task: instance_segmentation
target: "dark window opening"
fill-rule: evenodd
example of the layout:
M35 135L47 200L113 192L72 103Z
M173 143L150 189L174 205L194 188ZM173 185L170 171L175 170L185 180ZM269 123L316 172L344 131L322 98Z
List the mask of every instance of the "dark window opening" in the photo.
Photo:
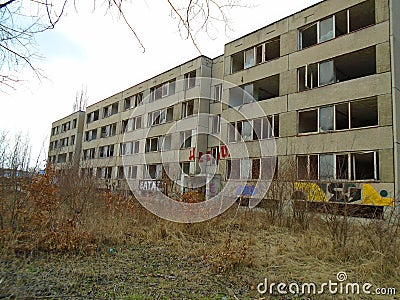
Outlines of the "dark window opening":
M265 61L269 61L280 57L280 38L276 38L278 39L275 39L265 43L265 49L266 47L265 54Z
M241 70L243 70L244 66L244 54L242 51L231 56L231 73L233 73L237 72Z
M335 105L335 114L336 130L350 129L349 128L349 104L347 103L343 104L341 104Z
M349 170L348 159L348 155L336 155L336 179L341 179L345 180L349 179Z
M253 95L252 95L256 101L261 101L280 96L279 95L280 75L278 74L273 76L272 76L253 82ZM252 101L247 101L250 102Z
M353 174L353 178L351 178L355 180L372 179L377 179L375 175L375 154L376 153L373 152L369 153L360 153L352 154L353 165L354 167Z
M353 7L349 9L350 20L349 24L350 30L350 32L375 24L375 1L373 0L369 0Z
M340 82L354 79L375 74L376 74L376 53L375 46L373 46L335 58L334 61L337 81Z
M253 159L252 162L252 169L251 178L254 179L259 179L260 177L260 159Z
M317 109L312 110L300 112L299 113L298 118L299 116L299 128L298 133L317 132L318 130L317 126L318 120L318 113Z
M376 97L371 99L351 102L350 104L351 118L351 128L355 128L378 125L378 112L377 101Z
M299 33L300 37L300 50L311 46L317 44L317 23L301 30L300 31Z

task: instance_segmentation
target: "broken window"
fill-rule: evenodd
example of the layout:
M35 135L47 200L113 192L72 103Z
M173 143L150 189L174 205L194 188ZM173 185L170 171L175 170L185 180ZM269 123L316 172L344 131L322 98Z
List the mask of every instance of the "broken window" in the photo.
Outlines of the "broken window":
M250 159L241 159L240 162L240 178L243 179L250 179L252 174L252 160Z
M113 103L113 104L103 108L103 118L105 118L115 114L118 113L118 102L117 102Z
M77 126L77 119L75 119L77 118L73 119L72 124L72 129L75 129Z
M92 112L87 115L86 123L88 124L92 122L97 121L99 118L99 110L95 110L97 111Z
M322 132L326 131L330 131L334 129L334 118L333 120L334 114L334 107L332 106L327 106L329 107L324 107L319 109L319 131Z
M321 154L319 157L319 179L322 180L330 180L334 179L335 170L334 159L334 155L332 154Z
M164 124L166 121L166 109L161 109L163 110L160 110L148 113L148 125L149 127L155 125Z
M280 37L269 40L266 42L240 52L236 53L231 56L231 73L233 73L249 68L253 66L270 60L275 59L280 57Z
M75 143L75 135L72 135L70 139L70 145L74 145Z
M84 160L93 159L95 158L95 148L91 148L89 149L85 149L83 152L83 154Z
M181 164L180 162L181 174L184 174L189 175L190 173L190 162L182 162Z
M322 86L330 84L335 82L335 73L334 64L333 60L332 60L321 63L319 63L319 79L318 86Z
M219 102L222 100L222 84L218 84L214 86L214 101Z
M251 141L252 139L252 134L253 130L252 125L249 121L242 121L242 131L241 133L242 141Z
M244 51L244 69L250 68L250 67L254 66L255 61L254 52L254 48L250 48L250 49Z
M182 104L182 118L186 118L193 115L194 113L194 100L190 100L183 103Z
M334 58L335 71L337 82L341 82L355 79L371 75L376 74L376 50L375 46L374 46L357 51L353 52Z
M317 124L318 122L318 113L317 109L312 109L314 110L311 110L299 112L298 116L299 120L298 125L299 126L298 131L300 133L317 132L318 130Z
M143 92L141 92L139 93L134 96L135 102L135 107L136 107L141 104L142 104L143 98Z
M145 152L152 152L157 151L161 149L160 145L161 141L161 137L155 137L151 138L147 138L146 141Z
M67 155L66 153L64 154L59 154L58 156L57 163L65 163L67 159Z
M132 97L128 97L124 99L124 108L125 110L129 110L129 109L133 108L133 101Z
M277 157L265 157L261 159L261 179L266 180L272 180L277 173L277 165L278 161Z
M357 153L351 154L352 166L353 166L352 177L353 180L378 180L378 154L375 152L370 152L368 153Z
M100 147L99 148L99 158L113 157L114 155L114 145L108 145Z
M229 90L229 104L231 107L235 107L239 106L243 104L243 91L241 87L235 87L230 89Z
M315 23L299 29L299 50L303 49L322 42L330 40L334 38L363 28L375 24L375 0L368 0L350 8L339 12Z
M227 178L230 179L240 179L240 160L238 159L233 159L231 160L227 160Z
M244 66L244 56L243 52L239 52L237 53L232 55L231 58L231 73L233 73L237 72L241 70L243 70Z
M324 62L312 64L298 69L298 87L300 92L305 90L327 85L332 83L345 81L376 74L376 53L375 46L346 54Z
M265 45L265 56L264 60L267 61L269 61L280 57L280 37L276 38L266 42Z
M254 119L253 122L253 140L258 140L262 138L262 121L263 119L259 118L261 119Z
M278 74L253 82L254 88L254 92L250 93L254 97L255 101L261 101L280 96L279 95L280 83L280 75ZM252 98L246 103L252 102L254 98Z
M335 105L335 128L336 130L340 130L349 129L349 103L345 103L343 104L339 104Z
M341 179L345 180L349 179L349 155L345 154L346 155L336 155L336 179Z
M211 117L212 125L212 133L215 134L219 133L220 131L220 115L216 115Z
M127 166L123 167L124 174L126 178L131 179L136 179L137 177L137 166Z
M97 139L97 129L93 129L93 130L86 131L85 134L85 142L89 142L93 140Z
M260 177L260 159L253 159L251 160L252 162L251 179L259 179Z
M336 130L342 130L352 128L357 128L371 126L378 126L378 114L377 97L370 98L346 103L337 104L333 106L329 106L316 109L299 112L299 133L316 132L322 132ZM319 126L317 129L317 119L319 122Z
M120 145L120 155L128 155L135 154L139 152L139 141L134 141L130 142L122 143Z
M160 96L165 97L171 95L175 93L175 79L172 80L163 84L162 85L162 95Z
M162 147L164 151L172 150L171 149L172 135L166 135L165 137L164 135L163 142L163 147Z
M180 148L183 149L190 148L192 143L192 132L191 130L187 130L187 131L180 132Z
M335 37L334 32L334 16L331 16L319 22L319 43L332 39Z
M351 128L357 128L362 127L373 126L378 125L378 117L377 98L372 98L370 99L358 101L350 102L351 124Z
M105 167L104 169L103 167L104 173L104 177L102 178L107 179L111 179L112 177L112 173L113 167Z
M170 107L166 109L166 122L169 122L173 120L173 107Z
M318 64L311 64L304 67L299 68L298 71L298 85L299 91L303 91L317 87L318 87Z
M318 43L317 34L317 23L315 23L299 30L299 50L309 47Z
M117 178L120 179L125 179L125 175L124 168L123 166L118 166L117 169Z
M104 138L116 135L116 131L117 123L113 123L106 126L101 127L101 138Z
M262 45L258 45L255 49L256 53L256 64L259 64L263 62L265 57L265 44L260 44Z
M236 140L236 124L234 121L233 123L229 123L228 126L228 141L231 142L236 142L237 138Z
M211 150L211 155L214 159L214 163L216 163L217 164L220 158L219 147L220 146L215 146L217 147L212 147ZM213 160L209 161L212 162L212 161Z
M184 76L185 84L185 89L190 89L194 87L195 87L196 81L196 70L194 70L190 72L185 74Z
M368 0L350 8L349 11L349 28L350 32L375 24L375 1L373 0Z
M153 87L150 90L150 102L166 97L175 93L175 87L176 79L174 79L169 81ZM143 93L140 93L135 95L135 106L137 106L142 103L143 97Z
M303 180L317 180L318 178L318 155L306 155L302 156L297 156L297 173L298 179Z

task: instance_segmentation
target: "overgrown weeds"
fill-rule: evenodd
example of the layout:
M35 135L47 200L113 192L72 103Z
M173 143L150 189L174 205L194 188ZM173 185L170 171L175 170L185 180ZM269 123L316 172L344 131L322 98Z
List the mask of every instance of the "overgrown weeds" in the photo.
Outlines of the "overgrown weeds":
M269 204L252 210L234 205L221 216L199 224L179 224L161 220L142 207L133 197L115 192L98 189L96 181L90 177L83 177L72 167L59 173L48 167L44 175L37 175L28 181L20 180L15 188L15 182L1 178L1 230L0 241L3 251L19 254L50 253L74 253L95 254L105 248L129 247L138 244L168 248L170 252L197 257L214 273L227 273L266 268L283 276L301 276L289 268L297 266L320 266L328 275L334 264L356 270L363 279L373 273L378 281L400 278L399 253L399 218L395 208L388 208L384 219L364 219L350 217L351 213L342 215L332 210L319 213L312 212L308 207L296 206L297 201L281 199L281 189L293 189L288 182L272 185L273 201L269 200ZM197 194L194 199L186 199L187 202L198 202Z

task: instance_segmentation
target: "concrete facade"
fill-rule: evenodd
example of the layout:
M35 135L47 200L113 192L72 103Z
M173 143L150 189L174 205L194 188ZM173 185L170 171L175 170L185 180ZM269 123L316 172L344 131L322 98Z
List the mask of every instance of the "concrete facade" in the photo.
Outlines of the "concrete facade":
M400 4L394 0L326 0L227 44L222 55L213 59L202 56L174 68L88 107L85 113L80 112L77 116L82 128L79 146L67 150L80 158L81 171L106 180L107 184L116 188L126 188L126 180L133 182L133 186L139 188L140 179L164 179L166 172L178 185L201 171L199 167L200 154L208 153L216 159L217 175L222 183L227 177L226 171L236 163L224 150L224 139L234 148L243 143L250 147L250 160L259 159L261 150L251 144L274 139L278 161L276 177L281 173L286 161L293 160L296 164L298 180L326 182L321 188L326 192L332 182L343 182L354 188L368 184L383 198L395 198L399 191L399 158L400 82ZM250 123L254 129L245 140L229 141L231 126L244 131L243 115L252 116ZM63 163L63 153L53 143L65 137L61 132L50 137L49 161L55 164ZM234 86L240 86L255 99L256 103L247 103L244 97L238 96ZM263 136L255 138L255 126L265 126L266 119L269 123L269 134L263 128ZM67 117L53 123L52 131L73 117ZM262 162L253 162L253 170L256 163L259 172L263 172Z

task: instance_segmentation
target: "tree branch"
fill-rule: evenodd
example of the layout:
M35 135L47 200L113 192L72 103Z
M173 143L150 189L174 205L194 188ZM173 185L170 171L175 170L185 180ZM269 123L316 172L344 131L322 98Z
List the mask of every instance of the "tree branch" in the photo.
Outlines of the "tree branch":
M8 0L7 2L0 4L0 9L1 9L12 3L16 1L17 0Z

